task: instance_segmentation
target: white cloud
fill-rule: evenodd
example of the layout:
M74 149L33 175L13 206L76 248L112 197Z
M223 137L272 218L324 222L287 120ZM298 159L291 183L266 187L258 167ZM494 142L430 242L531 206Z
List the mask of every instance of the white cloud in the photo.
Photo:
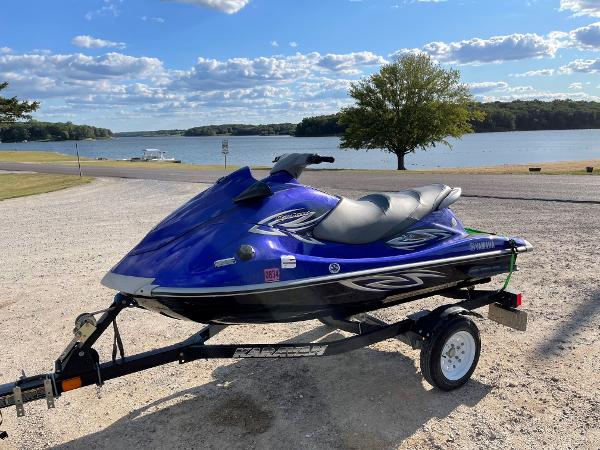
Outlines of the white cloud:
M218 10L224 12L228 14L232 14L236 13L242 9L248 4L250 0L166 0L168 1L198 5L199 6L207 7Z
M536 89L532 86L526 85L524 86L515 86L509 87L505 90L508 92L515 93L523 93L532 92Z
M574 82L576 83L571 83L568 88L571 89L575 89L579 90L583 89L583 83L579 82Z
M583 49L600 49L600 21L592 24L582 27L576 29L570 32L569 34L572 40L572 44L579 47Z
M500 90L504 90L508 88L508 83L501 81L497 82L481 82L469 83L468 86L473 94L477 94L490 91Z
M71 40L72 44L78 47L85 48L111 48L124 49L126 46L126 44L122 42L116 42L97 38L87 35L78 35Z
M515 77L534 77L539 76L544 77L551 76L555 74L555 69L541 69L539 70L535 70L529 71L522 73L511 74L508 76Z
M575 60L564 66L560 67L560 71L567 74L574 73L600 73L600 58L598 59L587 59L589 60L579 59Z
M11 53L12 51L12 49L8 47L0 47L0 54Z
M480 100L485 102L502 101L525 100L539 100L546 101L570 99L575 100L596 101L600 101L600 97L588 94L584 92L571 92L567 93L561 92L554 92L530 90L530 91L522 93L512 93L507 95L495 96L485 96L480 98Z
M350 103L348 92L350 85L353 80L349 79L332 79L324 77L314 77L307 81L303 81L298 83L297 91L300 95L298 100L303 101L313 101L317 99L332 99L330 98L340 99Z
M279 45L277 41L275 40L274 40L270 42L270 45L274 47L278 47Z
M133 128L135 123L158 124L169 127L183 127L204 123L228 122L243 116L245 122L296 121L307 115L333 113L352 102L347 93L350 84L360 76L368 74L386 61L384 57L368 51L340 53L321 54L317 52L249 58L212 59L200 57L193 66L186 69L166 69L158 58L136 57L117 52L94 56L79 53L67 54L0 54L0 79L10 81L9 94L30 99L42 99L42 110L36 117L63 120L73 117L96 124L109 126L124 123ZM479 99L560 98L592 99L575 86L563 90L569 93L537 91L533 86L512 86L504 81L479 81L469 85ZM596 60L575 60L558 70L551 69L533 70L513 77L546 76L556 73L600 71L600 63Z
M79 53L67 55L42 55L38 54L8 55L0 56L0 79L3 73L14 72L26 77L35 77L54 80L56 85L77 85L73 82L124 79L153 79L159 81L164 76L165 72L161 61L155 58L130 56L119 53L108 53L104 55L94 57Z
M192 69L188 71L183 71L174 83L178 87L199 90L233 89L254 86L261 84L277 82L288 82L308 75L308 70L305 64L299 64L297 60L290 57L233 58L223 61L200 57Z
M516 33L511 35L499 36L494 36L486 39L478 38L449 43L441 42L432 42L419 49L404 49L397 52L393 56L400 56L408 52L425 52L439 62L464 64L475 63L494 63L506 61L546 57L553 57L558 49L562 45L555 35L543 36L534 33L522 34Z
M304 54L298 53L292 56L280 56L249 58L233 58L226 60L199 58L193 68L187 71L179 71L173 83L177 87L196 90L233 89L255 86L262 84L287 83L321 72L357 75L361 73L361 68L385 63L385 59L370 52L357 52L345 54L330 54L322 55L317 52Z
M360 72L358 67L380 65L388 63L384 58L371 52L365 51L361 52L354 52L346 54L327 54L320 58L317 64L320 66L335 72L341 72L351 74L356 74Z
M298 43L294 41L290 41L292 42L289 42L289 46L293 48L294 48L298 47Z
M600 0L561 0L560 5L560 10L566 10L571 11L577 16L583 16L600 17Z
M94 124L107 125L124 120L158 120L159 116L174 124L177 118L187 125L193 116L197 125L200 113L208 122L229 121L241 116L248 122L299 120L309 112L313 114L332 113L349 104L348 88L353 78L364 73L362 69L384 62L383 58L370 52L356 52L345 54L323 54L313 53L251 58L234 58L222 60L199 58L194 66L187 70L165 69L162 62L155 58L140 58L112 52L101 56L91 56L79 53L71 54L48 54L0 55L0 78L10 82L9 93L25 98L46 100L36 118L66 121L72 114L83 121L91 117ZM103 122L103 116L115 122Z
M86 20L90 21L97 17L105 16L109 16L118 17L120 13L119 7L115 4L115 0L104 0L104 5L98 9L87 12L84 16ZM120 3L123 0L119 0Z

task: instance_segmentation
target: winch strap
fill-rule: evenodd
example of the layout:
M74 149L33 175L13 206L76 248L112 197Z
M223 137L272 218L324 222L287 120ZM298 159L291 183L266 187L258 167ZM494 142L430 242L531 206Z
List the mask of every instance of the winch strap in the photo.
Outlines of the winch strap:
M116 318L113 321L114 337L113 342L112 359L113 363L116 362L117 352L117 348L121 359L125 358L124 348L118 327L117 325Z
M514 271L515 264L517 253L516 247L516 243L515 242L511 240L509 242L511 246L511 256L508 275L501 290L502 291L506 290L510 282L512 275Z

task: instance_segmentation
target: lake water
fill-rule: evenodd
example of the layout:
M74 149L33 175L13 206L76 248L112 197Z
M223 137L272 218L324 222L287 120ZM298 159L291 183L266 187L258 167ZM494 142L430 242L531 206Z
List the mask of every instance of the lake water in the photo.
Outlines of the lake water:
M407 168L461 167L573 160L600 159L600 130L567 130L470 134L459 140L452 140L453 150L441 146L425 151L419 151L406 157ZM228 163L236 165L271 165L274 156L284 153L304 152L335 156L336 162L326 167L344 168L394 169L396 165L395 155L376 150L365 151L339 150L339 137L298 138L286 136L266 137L243 136L239 137L228 137L229 147ZM93 141L79 141L79 155L94 158L122 159L140 155L144 148L156 148L167 151L173 156L187 163L208 164L223 164L221 149L222 137L132 137ZM0 143L0 150L39 150L75 154L75 143L71 141L54 142Z

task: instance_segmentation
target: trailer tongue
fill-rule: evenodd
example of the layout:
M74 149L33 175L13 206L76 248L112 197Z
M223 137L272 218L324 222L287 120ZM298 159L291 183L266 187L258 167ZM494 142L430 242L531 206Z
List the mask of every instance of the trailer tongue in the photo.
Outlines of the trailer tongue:
M527 313L516 309L521 303L521 295L505 290L493 291L469 289L450 289L440 294L462 301L441 306L431 311L422 311L399 322L389 324L367 314L361 314L359 319L329 317L320 319L323 323L356 335L331 342L308 343L238 344L208 345L207 341L224 329L227 325L207 325L181 343L126 357L116 323L117 316L123 309L136 306L133 297L117 294L112 305L104 311L82 315L77 318L72 341L56 361L54 372L21 378L13 383L0 385L0 410L15 405L18 417L25 415L25 403L45 399L49 409L55 407L55 399L66 392L94 384L101 386L105 381L176 361L182 364L199 359L222 358L296 358L330 356L351 351L391 338L396 338L416 349L421 349L421 370L429 383L443 390L455 389L467 381L475 368L479 357L480 347L479 334L473 321L466 316L473 315L481 317L472 310L488 305L490 309L489 317L499 323L520 330L526 330ZM111 361L101 363L99 356L93 345L112 323L114 331L113 357ZM454 343L461 340L472 346L471 358L457 356ZM456 365L464 374L459 377L455 376ZM94 317L101 313L99 320Z

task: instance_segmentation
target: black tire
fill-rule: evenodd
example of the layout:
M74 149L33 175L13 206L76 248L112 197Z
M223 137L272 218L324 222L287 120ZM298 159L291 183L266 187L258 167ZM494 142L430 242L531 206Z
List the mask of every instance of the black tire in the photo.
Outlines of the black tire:
M457 389L468 381L476 367L480 356L481 344L479 331L475 323L469 318L459 315L452 315L445 319L435 327L430 338L426 339L423 344L420 355L420 365L422 373L427 382L436 388L446 391ZM461 331L467 332L473 338L474 344L474 357L472 362L466 373L458 379L450 379L443 373L441 360L444 347L448 339Z

